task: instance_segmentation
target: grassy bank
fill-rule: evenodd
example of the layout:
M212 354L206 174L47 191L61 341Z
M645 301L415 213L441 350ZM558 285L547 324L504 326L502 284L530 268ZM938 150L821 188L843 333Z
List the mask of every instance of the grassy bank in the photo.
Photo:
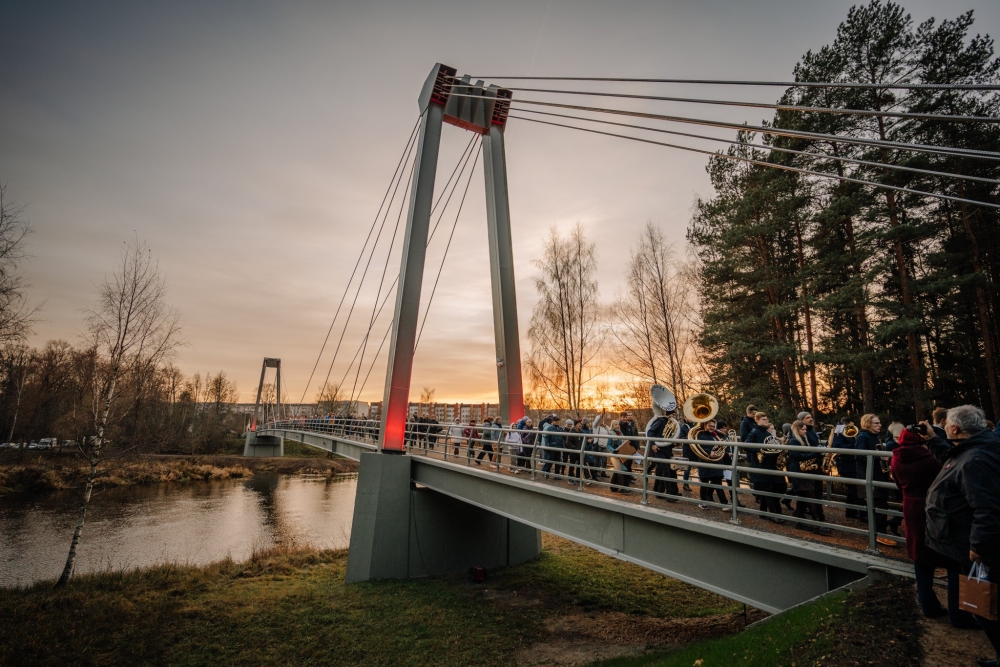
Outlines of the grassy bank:
M831 596L815 603L792 610L743 633L698 643L680 650L601 662L600 667L726 667L736 664L747 667L830 667L877 664L883 667L918 667L920 663L920 643L921 629L912 583L907 581L877 584L863 590Z
M524 565L491 572L485 584L472 584L460 577L343 585L347 553L303 550L263 553L244 563L224 562L205 567L165 566L127 573L80 576L61 591L44 584L0 593L0 665L169 665L496 665L529 664L553 655L576 657L575 665L611 655L640 652L650 647L735 631L742 626L742 614L704 614L735 609L731 602L645 570L546 536L544 557ZM582 593L588 590L600 597L600 603ZM670 595L652 594L648 591L671 591Z
M100 487L111 487L158 483L214 480L249 477L256 472L279 472L289 474L315 474L329 476L357 471L357 463L344 458L328 458L325 452L299 445L309 451L310 456L300 456L297 448L286 448L286 456L278 458L245 458L239 455L194 456L168 455L147 455L107 460L101 464L101 475L96 483ZM80 487L85 481L88 469L83 460L68 454L32 453L19 457L14 453L7 453L0 461L0 494L22 492L45 492Z

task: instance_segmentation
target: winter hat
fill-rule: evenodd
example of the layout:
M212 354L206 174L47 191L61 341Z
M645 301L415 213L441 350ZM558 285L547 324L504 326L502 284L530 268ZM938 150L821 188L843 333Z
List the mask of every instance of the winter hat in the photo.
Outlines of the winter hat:
M918 446L924 443L923 442L919 435L905 428L900 435L899 440L899 444L902 446Z
M574 426L575 424L574 420L570 419L566 419L565 424L565 426L570 428Z

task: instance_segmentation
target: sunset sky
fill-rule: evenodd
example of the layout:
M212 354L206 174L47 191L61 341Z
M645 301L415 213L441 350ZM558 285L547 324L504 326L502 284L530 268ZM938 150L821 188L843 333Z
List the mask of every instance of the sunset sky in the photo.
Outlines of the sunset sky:
M33 302L43 304L32 345L56 338L80 341L83 310L133 235L148 242L168 283L170 302L181 312L185 344L175 361L186 374L224 371L237 381L243 400L252 400L263 356L281 357L290 399L298 402L354 263L417 116L417 92L435 61L473 75L545 75L787 80L800 55L829 43L853 2L839 1L465 2L298 3L290 2L48 3L0 2L0 178L34 227L24 268ZM523 350L535 296L532 278L544 233L581 223L599 247L601 298L610 302L620 283L630 247L650 219L684 252L684 234L696 196L711 196L703 156L512 120L505 132ZM482 164L477 165L415 362L412 396L424 385L437 388L437 400L496 400L496 387ZM904 1L916 21L976 10L975 32L1000 36L1000 4L994 0ZM341 380L367 326L384 258L377 255L330 380ZM782 89L616 85L615 91L773 102ZM772 114L764 111L602 100L598 104L758 124ZM448 126L442 148L437 181L441 188L471 134ZM430 291L453 216L446 215L428 256L424 301ZM381 400L385 364L378 362L361 398ZM330 362L331 348L305 398L312 401ZM392 311L390 300L368 353L377 347ZM398 239L385 282L398 271Z

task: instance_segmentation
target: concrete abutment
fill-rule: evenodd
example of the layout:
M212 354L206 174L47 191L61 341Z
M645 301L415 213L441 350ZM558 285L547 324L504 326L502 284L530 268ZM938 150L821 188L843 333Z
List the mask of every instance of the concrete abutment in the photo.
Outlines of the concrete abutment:
M422 577L464 571L473 566L493 567L517 564L538 556L542 550L540 530L412 483L411 456L365 452L361 456L346 576L347 583L377 579L392 579Z
M243 456L252 457L279 457L283 456L284 450L284 440L281 436L263 435L258 435L252 431L247 431Z

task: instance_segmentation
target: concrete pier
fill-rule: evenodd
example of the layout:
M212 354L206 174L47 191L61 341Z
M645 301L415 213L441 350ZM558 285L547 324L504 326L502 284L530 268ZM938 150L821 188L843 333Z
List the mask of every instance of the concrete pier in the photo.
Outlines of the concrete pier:
M246 434L246 440L244 450L244 456L251 457L279 457L283 456L283 444L284 440L281 436L265 435L257 435L255 432L251 431Z
M474 566L493 567L517 564L538 556L541 550L541 533L537 529L412 483L411 478L411 456L405 455L362 453L359 473L346 578L347 583L376 579L410 578L465 571Z

